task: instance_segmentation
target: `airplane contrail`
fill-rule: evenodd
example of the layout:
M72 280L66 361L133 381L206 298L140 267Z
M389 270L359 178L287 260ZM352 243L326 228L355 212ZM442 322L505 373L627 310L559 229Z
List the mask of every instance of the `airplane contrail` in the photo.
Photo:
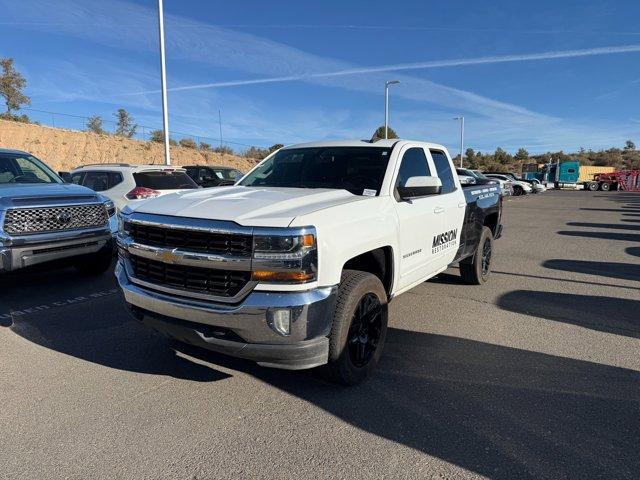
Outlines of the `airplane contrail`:
M623 46L605 47L577 50L570 50L552 51L528 54L519 54L499 56L490 56L474 58L467 58L408 63L381 66L361 67L334 71L263 78L199 84L169 88L168 91L181 91L212 88L222 88L251 85L297 81L353 75L425 69L501 63L544 60L628 53L640 52L640 45L627 45ZM135 95L159 93L160 89L133 93Z

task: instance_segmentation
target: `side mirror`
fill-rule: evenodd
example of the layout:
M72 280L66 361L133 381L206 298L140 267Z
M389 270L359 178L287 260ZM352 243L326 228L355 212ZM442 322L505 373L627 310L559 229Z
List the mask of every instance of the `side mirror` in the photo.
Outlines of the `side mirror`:
M442 188L442 183L440 178L432 176L416 176L414 177L410 177L406 182L405 186L397 188L400 199L405 200L425 196L439 194Z
M476 184L476 179L470 176L462 175L460 175L459 178L461 185L471 185Z
M58 174L62 179L65 183L72 183L72 177L70 173L71 172L60 171L62 172L58 172Z

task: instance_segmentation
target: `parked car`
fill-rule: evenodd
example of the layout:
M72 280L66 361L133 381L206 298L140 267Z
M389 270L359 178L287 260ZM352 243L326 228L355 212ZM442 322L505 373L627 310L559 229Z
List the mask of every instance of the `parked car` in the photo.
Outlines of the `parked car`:
M147 199L187 189L200 188L187 174L185 169L180 167L155 165L136 165L116 163L117 164L104 164L86 165L73 170L70 174L71 183L85 186L110 198L115 204L118 210L122 209L127 203L135 203Z
M285 147L270 155L233 187L176 193L126 207L120 212L119 257L115 273L132 317L178 340L278 368L303 369L326 365L327 376L343 384L356 384L369 376L380 358L387 331L388 301L448 268L451 263L459 263L462 280L473 285L487 282L493 257L493 240L501 235L502 196L497 185L462 188L447 150L441 144L396 140L321 142Z
M235 184L243 175L239 170L230 167L212 166L203 165L205 166L186 166L184 167L188 175L199 185L203 187L227 186Z
M531 186L532 190L532 193L541 193L546 191L547 190L546 186L541 183L538 179L523 179L522 181L527 183Z
M115 206L111 200L84 187L64 183L58 175L37 158L24 151L0 149L0 274L56 260L66 259L81 272L87 274L98 274L108 270L113 256L113 239L109 224L111 218L115 224Z
M488 178L492 178L500 180L511 183L513 191L513 195L516 196L532 193L533 189L528 183L521 180L514 180L512 175L484 173Z

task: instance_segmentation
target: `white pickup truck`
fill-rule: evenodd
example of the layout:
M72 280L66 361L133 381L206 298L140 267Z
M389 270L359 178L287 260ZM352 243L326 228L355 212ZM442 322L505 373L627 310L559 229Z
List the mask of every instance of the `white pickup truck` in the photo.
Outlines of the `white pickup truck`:
M458 262L464 281L477 284L485 282L490 271L493 239L500 236L502 200L498 185L475 185L462 189L448 152L442 145L404 140L382 140L374 142L358 141L319 142L284 147L268 157L232 187L194 190L164 196L122 209L119 218L117 279L133 317L180 341L255 361L264 366L292 369L323 367L332 379L343 384L356 384L372 372L381 354L387 329L388 301Z

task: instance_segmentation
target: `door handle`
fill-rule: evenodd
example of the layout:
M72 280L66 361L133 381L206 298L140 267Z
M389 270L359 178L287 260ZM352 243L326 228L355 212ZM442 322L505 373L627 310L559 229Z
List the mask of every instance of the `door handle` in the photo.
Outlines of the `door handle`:
M438 214L444 212L444 208L442 207L435 207L434 209L434 213Z
M465 203L467 202L461 202L459 203L458 204L458 208L465 208L467 204Z

